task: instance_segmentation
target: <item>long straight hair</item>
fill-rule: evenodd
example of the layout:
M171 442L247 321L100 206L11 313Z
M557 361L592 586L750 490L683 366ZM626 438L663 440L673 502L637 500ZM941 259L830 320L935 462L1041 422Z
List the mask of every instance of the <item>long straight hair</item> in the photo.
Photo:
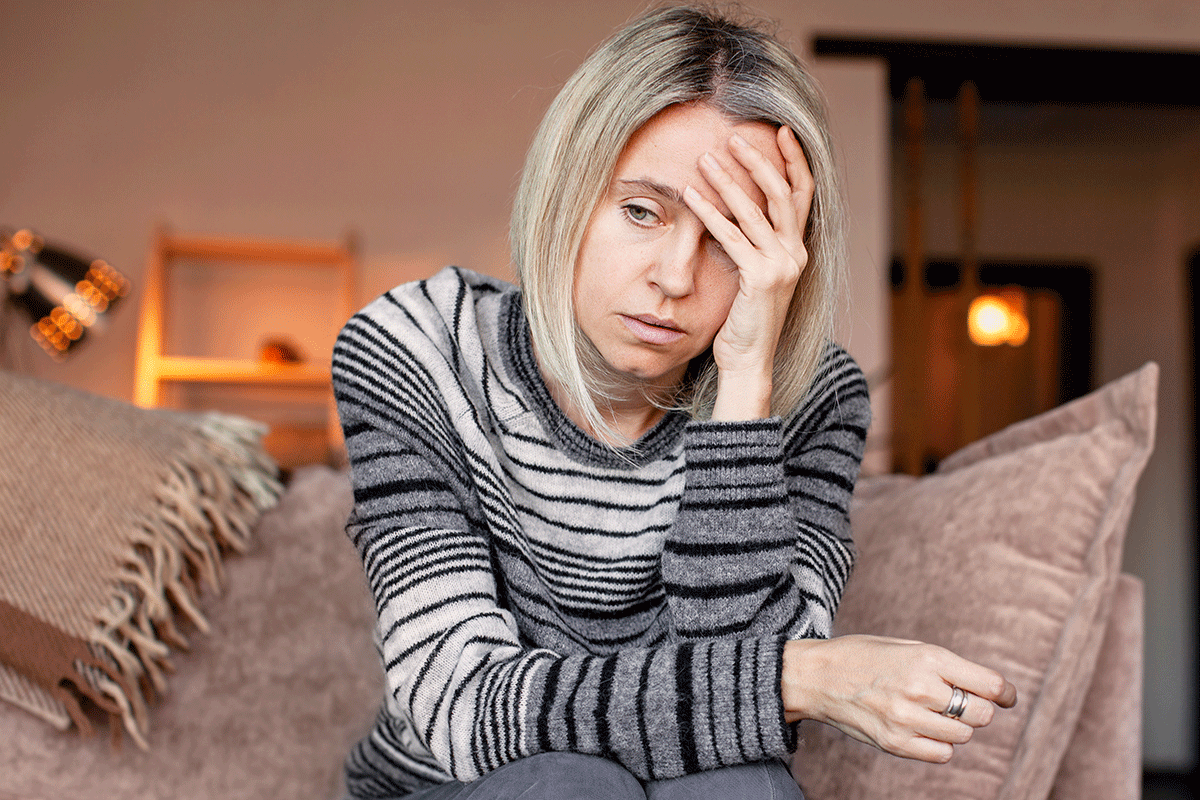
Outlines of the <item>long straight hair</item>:
M609 395L599 354L577 327L573 301L574 270L586 227L596 206L606 192L618 158L633 134L657 113L674 104L704 103L734 122L760 122L793 130L808 160L816 187L804 241L810 257L795 290L775 353L771 407L774 414L786 417L798 407L816 376L826 343L832 339L836 305L843 293L845 268L844 204L823 99L817 84L796 56L765 29L707 9L679 6L656 9L633 21L594 51L566 83L544 116L528 153L512 212L510 234L513 258L540 367L603 441L624 441L597 404ZM717 370L709 355L706 363L691 365L689 381L675 397L698 420L710 416L716 398Z

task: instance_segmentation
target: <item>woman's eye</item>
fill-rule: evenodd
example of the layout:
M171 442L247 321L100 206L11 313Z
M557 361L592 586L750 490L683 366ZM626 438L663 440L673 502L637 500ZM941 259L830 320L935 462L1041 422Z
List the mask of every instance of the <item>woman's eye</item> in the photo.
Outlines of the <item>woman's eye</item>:
M623 207L625 213L630 220L637 224L644 225L652 224L657 218L656 214L648 208L633 204L628 204Z

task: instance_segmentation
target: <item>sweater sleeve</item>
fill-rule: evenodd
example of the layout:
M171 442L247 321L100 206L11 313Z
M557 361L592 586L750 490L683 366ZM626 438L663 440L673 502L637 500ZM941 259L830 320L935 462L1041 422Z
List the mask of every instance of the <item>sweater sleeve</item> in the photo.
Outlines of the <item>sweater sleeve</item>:
M462 366L439 360L369 314L354 317L340 335L334 357L334 386L350 458L355 507L347 530L362 558L378 616L377 634L386 677L385 711L370 738L371 748L352 756L365 776L359 785L377 787L381 795L447 779L470 780L515 759L554 749L612 757L642 779L659 779L787 754L793 745L792 730L784 722L780 690L783 638L768 636L623 649L603 655L562 654L527 646L504 602L492 561L487 520L481 509L501 491L476 464L480 455L461 439L463 412L446 399L451 373Z
M829 637L833 616L853 562L854 552L849 530L849 503L861 461L870 414L866 383L859 368L845 352L831 345L818 381L800 410L785 423L779 418L741 422L691 423L686 442L687 480L677 520L668 533L661 566L675 632L682 641L751 635L783 635L789 638Z

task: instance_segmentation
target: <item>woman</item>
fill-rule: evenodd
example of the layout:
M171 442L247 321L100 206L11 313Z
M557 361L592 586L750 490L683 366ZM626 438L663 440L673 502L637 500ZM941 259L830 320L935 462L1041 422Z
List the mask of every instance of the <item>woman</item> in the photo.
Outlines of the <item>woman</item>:
M787 49L757 29L693 8L668 8L649 13L617 34L583 64L548 110L530 151L512 216L513 252L521 289L456 268L385 294L346 324L334 354L335 387L351 460L356 506L347 530L360 551L375 600L388 691L375 728L347 759L348 786L353 797L465 798L470 797L800 797L783 761L794 747L793 721L815 718L899 755L942 762L1016 692L1001 676L933 646L867 637L826 638L853 559L847 511L870 415L862 373L830 339L843 262L841 206L825 117L813 81Z

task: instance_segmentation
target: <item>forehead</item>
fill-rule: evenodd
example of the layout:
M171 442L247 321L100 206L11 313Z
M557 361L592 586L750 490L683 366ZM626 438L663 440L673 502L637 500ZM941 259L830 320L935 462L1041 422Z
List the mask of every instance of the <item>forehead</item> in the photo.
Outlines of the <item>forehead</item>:
M712 154L757 203L764 200L762 192L729 151L728 142L736 132L767 157L781 174L786 174L784 161L776 140L776 128L763 122L746 122L732 120L710 106L699 104L673 105L659 112L634 133L619 156L614 172L614 179L649 179L663 183L681 192L689 184L713 201L715 194L699 172L698 161L706 152Z

